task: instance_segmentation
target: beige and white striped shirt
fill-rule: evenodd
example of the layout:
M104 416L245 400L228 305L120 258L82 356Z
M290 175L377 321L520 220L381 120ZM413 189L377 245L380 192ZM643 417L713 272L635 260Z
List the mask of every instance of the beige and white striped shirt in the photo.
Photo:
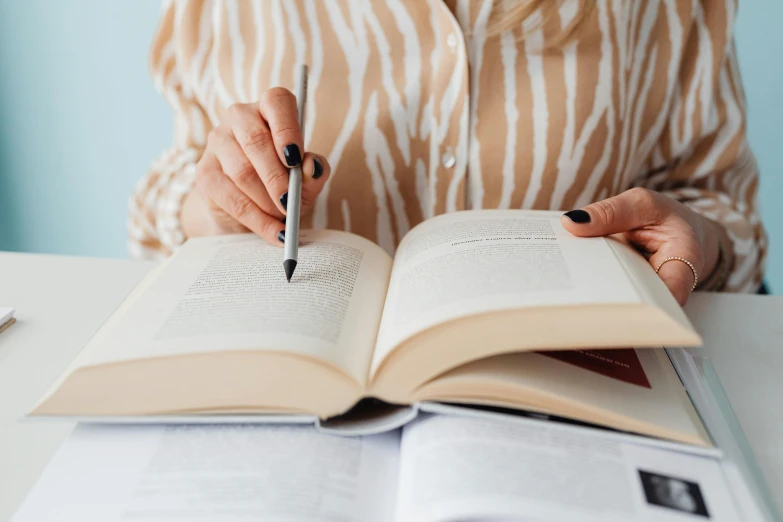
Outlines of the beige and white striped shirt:
M178 0L166 2L150 57L155 84L175 109L176 140L139 183L130 202L129 244L133 256L148 257L169 253L184 240L179 214L183 198L193 186L195 167L210 129L218 125L231 103L256 101L264 90L277 85L293 88L296 63L311 65L306 148L326 155L334 171L305 226L345 229L373 239L390 252L409 228L434 215L466 208L509 208L572 209L640 185L666 193L726 227L736 256L726 288L735 291L755 291L761 280L766 241L756 208L757 174L755 161L746 141L744 101L732 36L736 7L732 0L596 0L596 9L583 23L578 38L557 49L542 50L542 43L576 16L576 1L565 1L556 16L541 24L537 13L523 23L524 39L519 31L490 36L486 30L496 0Z

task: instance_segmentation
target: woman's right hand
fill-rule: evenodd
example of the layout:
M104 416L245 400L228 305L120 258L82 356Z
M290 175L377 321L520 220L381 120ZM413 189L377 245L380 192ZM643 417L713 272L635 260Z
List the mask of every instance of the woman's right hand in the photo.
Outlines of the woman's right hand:
M330 174L330 167L325 157L308 152L302 158L303 139L298 121L296 98L289 90L278 87L265 92L258 103L232 105L227 111L225 120L210 132L205 150L196 168L196 187L186 197L182 211L182 224L187 237L236 233L252 231L271 244L282 246L288 187L288 169L301 163L303 172L302 199L302 215L310 210Z

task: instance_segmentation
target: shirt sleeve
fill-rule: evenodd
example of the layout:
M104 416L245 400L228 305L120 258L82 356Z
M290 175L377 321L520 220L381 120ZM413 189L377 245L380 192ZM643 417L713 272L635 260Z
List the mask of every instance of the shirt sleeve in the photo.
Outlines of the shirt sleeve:
M211 129L210 121L192 91L183 80L186 73L175 49L179 31L184 30L175 25L178 2L169 2L165 7L150 52L150 67L155 86L173 108L175 121L175 133L174 144L154 160L148 172L137 183L129 200L128 217L128 248L132 257L139 259L155 259L167 256L185 241L180 217L181 208L185 197L192 188L195 180L195 167L203 152L207 132Z
M678 200L696 212L720 224L726 231L730 244L723 245L728 257L728 275L722 287L715 290L735 292L756 292L762 282L766 247L766 236L760 220L757 203L758 177L757 165L746 138L745 100L739 73L734 44L724 20L711 26L714 32L729 35L724 46L719 37L712 40L701 35L697 38L691 38L683 51L684 61L681 65L669 117L660 142L653 152L648 174L641 184Z

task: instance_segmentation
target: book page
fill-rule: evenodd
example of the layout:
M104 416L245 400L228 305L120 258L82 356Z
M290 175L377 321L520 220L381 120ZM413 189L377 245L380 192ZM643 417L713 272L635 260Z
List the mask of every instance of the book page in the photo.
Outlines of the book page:
M424 522L459 520L525 520L569 522L606 522L708 520L724 522L742 520L734 505L717 459L636 445L611 439L574 427L527 419L500 421L486 419L434 416L404 427L401 450L397 511L397 521Z
M673 439L692 444L707 444L709 438L664 349L612 349L514 353L496 356L466 364L439 376L434 382L424 386L418 399L489 404L552 414L629 431ZM481 398L471 398L470 390L482 390Z
M204 426L91 426L81 425L63 444L14 518L14 522L97 522L152 521L235 522L251 520L284 520L290 522L392 522L395 496L399 436L397 432L371 438L345 438L317 433L310 427Z
M378 341L373 360L373 370L378 367L386 355L405 339L436 324L460 317L492 311L526 307L618 303L642 303L641 298L605 238L576 238L566 231L560 223L561 212L499 210L495 211L464 211L437 217L418 226L406 235L396 254Z
M129 306L127 311L101 340L100 346L93 347L77 364L83 366L154 357L221 351L270 350L316 357L343 369L360 383L364 381L378 327L392 261L384 251L369 241L351 234L333 231L303 231L298 266L291 283L286 282L282 266L282 250L251 234L194 239L187 242L143 293Z

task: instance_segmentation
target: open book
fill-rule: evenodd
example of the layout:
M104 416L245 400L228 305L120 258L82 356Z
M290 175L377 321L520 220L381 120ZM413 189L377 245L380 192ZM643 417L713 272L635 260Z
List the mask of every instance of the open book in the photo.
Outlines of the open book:
M508 423L497 419L450 416L425 416L396 431L369 437L336 437L303 427L234 425L230 426L78 426L51 461L12 522L97 522L152 521L237 522L249 520L363 522L453 522L462 521L655 522L762 520L753 516L752 506L741 503L746 485L741 478L724 471L720 458L707 453L675 451L635 444L622 435L519 417Z
M403 239L394 259L372 242L347 232L305 231L296 276L287 284L283 275L280 250L249 234L190 240L167 263L149 275L123 303L34 410L34 415L116 418L218 414L308 414L324 419L344 414L366 396L401 405L435 401L531 410L694 444L710 444L672 366L662 351L631 350L619 359L586 351L567 360L531 351L629 347L692 346L701 343L684 314L645 259L617 239L573 237L563 229L557 211L462 211L434 218L414 228Z

